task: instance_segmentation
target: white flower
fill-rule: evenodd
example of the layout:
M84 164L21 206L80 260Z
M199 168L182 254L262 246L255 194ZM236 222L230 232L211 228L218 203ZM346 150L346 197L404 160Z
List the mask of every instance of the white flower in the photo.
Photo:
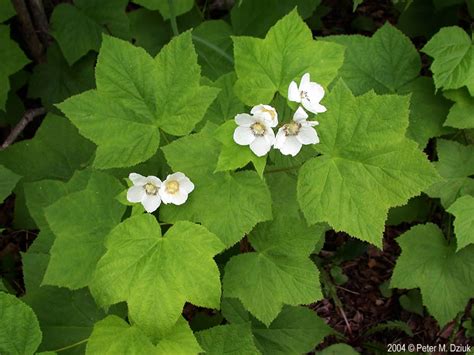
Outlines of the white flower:
M293 121L285 125L278 130L274 147L280 150L282 154L296 156L302 148L302 145L315 144L320 142L316 130L312 127L320 123L316 121L305 121L308 117L307 113L300 106L293 116Z
M155 176L149 176L145 177L139 174L135 173L130 173L129 178L133 184L127 191L127 201L134 203L141 203L147 212L150 213L154 212L161 204L161 199L159 193L162 183L160 179Z
M162 187L159 192L162 200L165 204L171 203L176 205L180 205L186 202L189 193L191 193L194 189L194 184L190 180L190 179L180 172L176 172L167 176L166 180L163 182Z
M268 121L270 127L276 127L278 123L278 115L276 111L272 106L260 104L261 105L254 106L251 110L251 114L255 116L264 116L266 121Z
M314 82L310 81L310 73L306 73L302 76L299 87L297 85L295 81L292 81L289 86L288 93L288 100L296 102L301 103L304 108L309 111L316 114L321 113L326 111L326 107L319 103L324 96L325 92L322 86Z
M234 130L233 138L236 143L240 145L250 145L250 149L258 156L263 156L269 152L275 140L275 134L271 128L272 127L270 123L267 119L269 115L263 114L250 115L245 113L235 115L235 121L239 126Z

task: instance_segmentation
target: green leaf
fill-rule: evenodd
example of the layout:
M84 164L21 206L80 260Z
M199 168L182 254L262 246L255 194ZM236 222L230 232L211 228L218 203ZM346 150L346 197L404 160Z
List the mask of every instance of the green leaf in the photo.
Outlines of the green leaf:
M391 281L391 287L404 288L420 288L424 304L430 312L442 327L456 316L459 312L463 311L468 301L474 293L474 246L469 246L456 253L456 247L455 243L448 244L438 226L430 223L423 225L417 225L399 237L397 241L401 248L402 252L396 264Z
M133 0L134 3L141 5L150 10L158 10L161 14L165 20L170 19L171 15L169 4L169 0ZM185 13L189 11L193 8L194 4L194 0L181 0L177 1L173 1L173 8L174 16L176 17Z
M128 13L130 24L130 28L131 36L134 40L135 45L139 46L147 50L150 55L155 56L164 45L171 39L172 35L170 24L164 21L159 12L142 8L135 10Z
M219 308L221 290L218 267L212 258L224 247L217 237L201 226L186 222L177 222L162 238L159 225L153 215L143 214L128 219L116 227L107 238L107 252L98 263L91 289L98 302L104 306L127 300L130 316L147 334L156 339L171 329L181 314L184 303L188 301L196 305L211 308Z
M159 145L159 128L172 135L185 135L191 132L194 127L202 118L205 112L217 94L217 89L199 85L200 71L189 31L172 40L159 54L154 60L144 50L119 39L105 36L96 69L97 90L92 90L68 99L58 106L77 127L82 134L96 143L98 147L94 166L101 168L124 167L134 165L149 159L156 151Z
M364 0L353 0L353 12L355 12L357 8L363 1Z
M160 216L163 221L173 222L181 220L190 220L202 224L221 239L225 246L229 247L241 239L259 222L268 220L272 218L270 193L265 183L254 171L243 171L235 173L214 173L219 153L219 142L213 138L215 132L213 128L209 126L199 133L181 138L163 148L167 160L173 171L181 171L192 179L196 186L185 205L179 206L165 205L160 208Z
M49 261L49 255L40 253L33 253L30 248L27 253L22 255L22 260L26 291L23 301L29 305L37 315L43 335L42 342L38 350L42 351L58 349L74 344L88 338L95 323L104 317L105 313L96 305L88 290L84 288L76 291L72 291L62 288L40 285ZM85 344L71 349L69 354L84 354Z
M399 331L403 332L410 337L413 337L413 333L409 325L406 323L402 321L394 320L396 321L389 321L384 323L380 323L372 327L368 330L366 331L364 335L371 335L378 332L384 332L392 330Z
M5 21L17 14L16 13L15 10L12 5L11 0L0 0L0 23Z
M0 333L0 353L16 355L25 355L34 354L38 346L41 342L42 336L37 319L32 309L14 296L6 293L0 292L0 329L3 329Z
M28 182L46 179L68 180L77 169L85 167L90 159L94 151L94 146L88 141L79 135L76 128L69 123L65 118L51 114L48 114L37 131L33 139L22 141L8 147L7 149L0 151L0 163L23 177L22 181Z
M269 31L264 39L248 37L233 37L234 45L235 68L238 78L235 88L236 93L244 103L250 106L263 103L269 103L277 91L286 98L288 91L288 87L291 81L298 80L306 72L310 73L312 79L326 87L334 79L343 61L344 50L342 46L332 43L321 41L314 41L311 31L298 14L296 10L292 12L280 20Z
M247 324L251 321L252 331L254 337L254 341L261 353L266 354L301 354L310 352L322 341L324 337L333 333L332 329L313 311L305 307L301 307L285 306L282 311L269 327L266 326L248 314L238 300L234 299L224 298L222 304L221 308L225 318L234 324Z
M319 355L355 355L360 354L354 349L349 345L342 343L338 343L340 344L334 344L326 348L319 352L316 353Z
M21 177L10 170L1 165L0 166L0 203L2 203L5 199L12 191Z
M465 194L474 194L474 181L471 177L474 173L474 146L470 145L466 146L450 140L438 139L437 144L438 162L433 163L442 178L442 180L431 185L424 191L431 197L436 198L440 198L443 206L447 208L459 197Z
M422 147L426 146L429 138L441 135L442 131L442 126L449 108L448 102L439 95L434 94L434 87L430 78L419 77L421 66L421 60L418 52L408 37L388 23L382 27L370 38L359 35L351 35L331 36L326 39L345 46L346 50L344 63L338 74L343 79L356 96L372 90L379 94L395 93L412 95L410 103L410 122L407 132L407 136L415 140Z
M447 211L455 216L454 229L456 234L457 246L457 251L465 247L470 244L474 244L474 197L467 195L457 199L447 210Z
M434 58L431 68L433 75L436 88L451 89L457 89L467 84L470 91L474 81L474 49L472 40L464 30L456 26L442 28L437 34L436 33L422 49L423 52Z
M401 306L401 307L409 312L415 313L421 316L423 316L423 306L421 294L419 290L420 289L413 289L409 291L405 294L401 296L400 295L399 302Z
M30 62L28 59L20 48L17 43L10 39L10 30L8 26L0 25L0 45L2 49L0 53L0 61L2 64L0 67L0 110L4 110L10 86L9 77L13 74L17 72Z
M260 177L263 177L263 173L266 163L266 156L260 157L256 156L248 147L241 146L235 143L233 139L233 132L237 126L234 120L230 120L219 127L216 131L216 139L223 143L217 164L216 172L235 170L244 167L251 161Z
M298 181L298 201L309 223L327 222L337 231L344 231L356 237L382 248L382 235L389 208L405 204L409 198L416 196L425 188L439 180L438 174L427 159L426 155L419 150L414 142L404 137L408 121L408 98L395 95L385 95L379 96L372 92L355 98L341 80L325 100L328 110L318 130L322 142L316 147L323 154L306 162L300 170Z
M449 113L445 122L445 126L448 126L460 129L467 129L474 128L474 98L464 89L459 89L461 90L449 91L444 92L444 96L450 100L455 102L449 111Z
M263 37L268 30L282 17L289 13L293 9L297 7L299 15L305 19L311 16L314 11L321 1L319 0L289 0L285 1L273 0L261 0L257 1L251 0L241 0L231 9L231 21L235 33L239 35L249 35L259 37Z
M91 50L98 51L101 43L101 37L102 33L107 33L124 38L129 37L129 23L125 11L128 0L75 0L74 5L70 4L60 4L54 8L51 18L51 33L58 43L69 65L73 64Z
M236 114L241 113L245 111L245 106L234 93L234 86L236 79L235 73L233 72L222 76L213 83L211 85L221 90L214 101L209 107L205 116L205 120L213 122L220 125L230 119L234 118Z
M198 56L198 61L202 68L204 75L210 79L215 80L221 76L233 70L232 39L231 41L232 29L228 23L222 20L210 20L202 23L193 30L192 34L193 40Z
M45 217L56 238L51 249L51 259L42 284L67 287L71 289L78 289L89 284L98 261L105 251L104 242L105 237L120 221L125 209L115 198L124 187L116 179L105 173L93 172L85 189L64 196L45 209Z
M41 98L43 105L49 106L58 103L71 96L90 89L94 87L94 72L95 58L91 55L84 58L76 63L71 67L66 62L58 46L54 44L48 48L47 57L47 63L42 63L35 66L34 70L29 82L28 92L28 96L32 98Z
M257 348L254 343L252 332L249 324L227 324L225 325L219 325L209 329L196 333L198 340L206 354L213 354L217 355L226 354L260 354L260 352Z

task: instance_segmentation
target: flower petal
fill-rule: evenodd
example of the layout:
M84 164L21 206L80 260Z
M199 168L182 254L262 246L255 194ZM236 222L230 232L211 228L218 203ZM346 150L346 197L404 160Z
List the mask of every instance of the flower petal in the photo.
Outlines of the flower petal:
M254 135L249 127L244 127L240 126L235 129L233 136L233 138L236 143L240 145L248 145L254 141L255 139L255 135Z
M325 91L323 87L321 85L314 82L310 82L307 91L308 96L310 100L313 104L319 103L324 96L325 95Z
M323 106L318 103L314 103L306 99L303 99L302 102L303 107L307 110L311 112L316 114L319 113L326 112L326 107Z
M179 182L182 179L186 178L185 174L181 172L174 172L176 173L169 174L166 179L165 182L169 180L174 180Z
M273 130L269 129L267 129L263 137L265 138L267 142L271 145L273 145L275 141L275 134Z
M156 187L160 187L162 183L162 181L158 178L155 176L147 176L146 179L146 183L150 183L156 186Z
M250 148L256 155L260 157L263 156L268 153L271 148L274 142L270 143L269 143L265 137L256 137L256 139L250 144Z
M284 131L284 129L283 127L279 129L276 135L276 138L274 144L274 148L278 149L283 145L286 140L287 137Z
M295 81L292 81L289 86L288 91L288 100L296 102L301 102L301 99L300 92L298 89L298 87Z
M239 126L248 127L255 122L254 118L250 115L246 113L239 113L241 114L237 114L234 119L235 121Z
M170 199L170 203L177 205L181 205L185 203L186 202L188 197L188 193L187 192L180 189L181 190L174 194L172 194Z
M133 185L142 186L146 184L146 178L143 176L137 173L130 173L128 178L130 179L133 184Z
M300 82L299 89L300 93L302 91L308 91L310 82L310 75L309 73L305 73L302 77Z
M283 155L289 155L296 156L299 152L301 149L302 145L295 136L287 136L285 141L279 148L279 149Z
M293 116L293 120L297 122L306 120L308 117L308 115L304 109L303 109L300 105L296 111Z
M188 193L190 193L194 190L195 186L191 181L189 178L185 177L184 178L179 180L180 190L181 188Z
M142 204L145 209L148 213L151 213L155 211L159 207L161 203L161 199L159 195L158 194L156 195L146 195L142 202Z
M137 203L142 201L146 194L145 190L142 186L138 186L134 185L129 188L127 192L127 200L132 203Z
M278 123L278 115L274 107L273 107L269 105L259 104L261 105L254 106L251 110L251 114L255 115L256 116L263 117L270 127L275 127Z
M300 143L305 144L303 145L314 144L319 143L319 138L315 129L311 127L301 127L299 132L297 136L296 137Z

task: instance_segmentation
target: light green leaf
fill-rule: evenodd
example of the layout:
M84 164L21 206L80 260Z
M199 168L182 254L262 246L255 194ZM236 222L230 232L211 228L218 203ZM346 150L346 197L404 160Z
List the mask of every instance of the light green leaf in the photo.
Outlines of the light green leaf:
M34 354L38 346L41 342L42 336L37 319L32 309L14 296L6 293L0 292L0 329L3 329L0 333L0 353L16 355L25 355Z
M474 85L474 48L472 40L462 28L455 26L443 28L431 38L429 42L422 48L423 52L434 58L431 68L433 75L436 88L451 89L457 89L465 85L469 87Z
M105 251L104 240L109 231L118 224L125 210L125 206L121 205L115 198L124 187L116 179L105 173L93 172L90 177L87 187L83 190L66 195L45 209L45 217L56 238L51 249L51 258L42 284L66 287L76 289L87 286L91 280L98 261Z
M282 311L269 327L266 326L250 315L245 310L242 305L238 300L224 297L221 308L223 314L227 320L234 324L241 324L245 325L251 322L252 330L254 337L254 341L260 351L264 354L301 354L310 352L322 341L325 336L330 335L333 331L314 311L304 307L285 306Z
M205 120L220 124L230 119L234 118L236 114L241 113L245 111L245 106L234 93L234 86L236 79L235 73L233 72L222 76L213 83L212 86L221 89L215 101L211 104L206 113Z
M235 88L236 93L244 103L250 106L263 103L269 103L277 91L286 98L288 91L288 87L291 81L298 80L306 72L310 73L312 79L326 87L334 79L343 61L344 50L342 46L332 43L321 41L314 41L311 31L298 14L296 10L292 12L280 20L269 31L264 39L248 37L233 37L234 45L235 68L238 78Z
M160 216L162 220L169 222L188 220L201 223L218 236L225 245L229 247L241 239L259 222L268 220L272 218L270 193L265 183L254 171L243 171L235 173L213 173L217 163L219 148L219 142L213 138L215 132L212 127L208 126L203 131L177 140L163 148L167 160L173 171L181 171L191 178L196 186L185 205L179 206L165 205L160 208Z
M394 95L379 96L372 92L355 98L341 80L325 100L328 110L318 129L321 142L316 148L323 154L306 162L300 170L298 181L298 199L308 223L327 222L337 231L343 230L353 236L382 248L382 235L389 208L405 204L409 198L416 196L425 188L440 179L425 154L418 150L415 143L404 136L408 122L408 98Z
M460 129L465 129L474 128L474 98L464 89L460 89L453 91L448 91L444 92L444 96L450 100L455 102L451 108L448 115L444 125Z
M198 339L206 354L213 354L217 355L226 354L244 354L248 355L255 354L260 354L260 352L257 348L254 343L252 332L249 324L228 324L224 325L219 325L209 329L196 333Z
M129 12L128 14L130 25L131 36L134 40L135 45L142 47L147 50L150 55L155 56L159 51L172 37L172 33L170 24L164 21L162 17L158 11L152 11L142 8Z
M202 68L204 75L210 79L215 80L224 74L233 70L233 66L232 39L231 41L232 30L229 24L222 20L210 20L202 23L193 30L193 40L198 56L198 61Z
M349 345L342 343L338 343L340 344L334 344L326 348L319 352L316 353L319 355L358 355L359 353Z
M310 17L321 1L319 0L288 0L284 1L276 0L261 0L257 1L251 0L241 0L235 4L231 11L231 20L235 33L239 35L246 35L259 37L263 37L268 30L282 17L286 15L296 7L301 17L305 19Z
M13 74L17 72L30 62L28 59L20 48L17 43L10 39L10 30L8 26L4 25L0 25L0 44L1 48L0 55L0 61L2 64L0 67L0 110L4 110L10 86L9 77Z
M429 138L441 135L442 131L442 126L449 108L448 102L439 95L434 94L435 90L431 79L419 76L421 62L419 54L409 38L393 26L388 23L382 27L370 38L359 35L345 35L328 37L327 40L346 46L345 58L344 63L338 74L343 79L356 96L372 90L379 94L395 93L412 95L410 103L410 123L406 135L419 143L421 147L426 146Z
M454 229L456 234L457 246L457 251L458 251L468 245L474 243L474 197L467 195L457 199L447 210L447 211L455 216Z
M191 330L184 319L180 318L170 332L158 340L155 347L152 342L137 325L130 325L120 318L115 316L109 316L96 324L87 345L86 355L96 354L100 355L105 354L115 354L119 353L136 354L146 354L163 355L174 354L178 355L197 354L202 351Z
M355 12L357 8L363 1L364 0L353 0L353 12Z
M221 150L217 164L216 172L235 170L244 167L251 162L255 168L260 177L263 177L263 173L266 163L266 156L260 157L256 156L247 146L241 146L235 143L233 136L233 132L237 126L234 120L230 120L219 127L216 131L216 139L222 143Z
M456 316L459 312L463 311L468 301L474 293L474 246L469 246L456 253L456 247L455 243L448 244L438 226L430 223L425 225L417 225L396 239L401 248L402 252L396 264L391 281L391 287L404 288L420 288L424 304L430 312L442 327Z
M33 73L30 79L28 90L28 96L34 98L41 98L43 105L49 106L58 103L71 96L94 87L94 72L95 58L91 55L84 58L76 63L71 67L66 62L58 46L54 44L48 48L47 57L47 63L42 63L35 66Z
M171 13L169 5L169 0L133 0L134 3L141 5L150 10L158 10L166 21L168 19L171 17ZM194 4L194 0L182 0L176 1L172 0L173 4L173 8L174 16L178 16L183 14L191 10Z
M38 318L43 335L42 342L38 350L42 351L58 349L74 344L88 338L95 323L104 317L105 313L96 305L88 290L84 288L76 291L72 291L62 288L40 285L49 261L49 255L40 253L33 253L30 248L27 253L22 255L22 260L26 291L23 301L32 307ZM85 344L70 349L68 354L84 354Z
M54 8L51 18L51 23L52 35L57 41L69 65L73 64L91 50L98 51L101 43L101 37L102 33L109 33L124 38L129 37L129 23L125 11L128 0L75 0L74 5L70 4L60 4Z
M33 139L22 141L12 145L0 152L0 163L23 177L22 181L28 182L49 179L67 180L72 176L76 169L85 167L90 159L94 151L94 146L88 141L79 135L76 128L68 122L65 118L51 114L49 114L43 121Z
M0 22L3 22L16 15L15 9L14 9L12 5L11 0L0 0Z
M12 191L21 177L10 170L1 165L0 166L0 203L2 203L5 199Z
M440 198L443 206L447 208L459 197L465 194L474 194L474 181L471 177L474 173L474 145L465 146L456 142L448 140L438 139L437 146L438 162L433 163L443 179L428 187L425 191L430 197L436 198Z
M159 145L159 128L173 135L184 135L190 133L194 127L202 118L205 112L217 94L217 89L199 85L200 71L189 31L173 39L159 54L154 60L144 50L119 39L105 36L96 68L97 90L92 90L68 99L58 106L77 127L82 134L96 143L98 148L94 166L101 168L124 167L137 164L150 158L156 151Z
M188 301L196 305L211 308L219 308L221 288L218 269L212 257L225 248L216 236L203 227L189 222L177 222L162 238L159 225L153 215L143 214L128 219L116 227L107 238L107 252L98 263L91 289L98 302L103 305L108 305L123 301L127 301L131 318L148 334L156 340L173 327L180 315L185 302Z

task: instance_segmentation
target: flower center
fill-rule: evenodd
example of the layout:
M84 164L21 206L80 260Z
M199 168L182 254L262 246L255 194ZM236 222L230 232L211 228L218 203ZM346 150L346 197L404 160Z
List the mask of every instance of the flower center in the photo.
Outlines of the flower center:
M308 99L309 101L308 93L305 91L301 91L300 94L301 99Z
M173 180L171 181L166 182L166 186L165 188L167 193L172 194L174 194L178 192L179 190L179 184L177 181Z
M146 183L144 187L146 194L151 195L156 195L158 192L158 187L151 183Z
M255 122L255 123L251 125L251 127L252 131L255 136L262 136L264 135L266 130L265 125L259 122Z
M284 131L287 136L294 136L298 134L300 130L301 126L301 124L296 122L291 122L289 123L284 125Z

